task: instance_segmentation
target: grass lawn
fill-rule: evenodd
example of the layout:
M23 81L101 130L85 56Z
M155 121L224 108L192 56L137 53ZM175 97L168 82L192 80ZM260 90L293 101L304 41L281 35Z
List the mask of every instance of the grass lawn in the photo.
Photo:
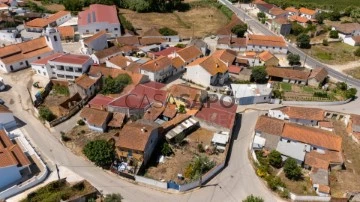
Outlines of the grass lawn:
M292 89L292 84L288 83L281 83L280 86L281 84L281 89L284 91L291 91Z
M303 86L302 89L304 92L313 93L314 91L314 89L312 87L308 86Z
M357 47L353 47L347 44L341 42L337 42L335 43L329 43L329 46L317 45L312 46L311 49L303 49L303 51L312 56L316 58L322 62L328 64L343 64L347 62L356 61L360 59L360 57L357 57L353 54Z
M348 74L357 79L360 79L360 66L358 67L353 68L345 70L344 69L344 73Z
M194 36L201 37L212 34L215 34L217 31L219 29L227 24L229 20L220 10L214 7L208 6L210 7L199 7L193 8L188 11L184 12L162 13L157 13L153 12L149 13L137 13L133 11L125 9L120 9L120 13L122 13L125 18L131 22L136 29L142 29L137 31L141 34L149 29L154 26L159 28L164 27L168 27L177 31L181 37L192 37L194 31Z

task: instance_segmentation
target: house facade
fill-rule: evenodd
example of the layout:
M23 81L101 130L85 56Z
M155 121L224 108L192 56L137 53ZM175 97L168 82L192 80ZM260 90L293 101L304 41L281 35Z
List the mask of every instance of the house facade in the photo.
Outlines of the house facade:
M345 23L341 24L338 24L334 26L333 26L332 30L334 30L338 31L339 37L340 38L342 39L344 43L354 46L357 45L359 45L360 41L360 23Z
M310 20L313 19L315 19L317 12L318 14L317 10L308 9L303 7L299 9L299 11L300 17L304 17Z
M289 122L296 123L302 125L317 126L319 121L323 121L324 120L325 112L324 110L316 108L293 107L291 107L285 106L287 107L282 107L274 109L269 110L269 116L275 118L282 120L288 120Z
M101 88L101 75L91 76L93 75L82 74L81 76L75 79L75 83L74 87L75 87L77 93L79 93L82 98L90 98L94 96Z
M105 49L108 48L107 35L105 30L102 30L91 36L85 39L80 41L82 46L81 51L82 53L90 55L94 53L96 51L100 51Z
M100 132L105 132L107 129L107 124L111 119L111 113L110 113L106 111L95 109L86 107L84 108L83 108L80 114L80 116L87 125L89 129Z
M9 129L13 128L17 126L17 123L14 117L12 112L5 106L4 105L0 105L0 127L1 129L6 128L4 129Z
M78 19L78 30L81 35L93 35L100 31L105 30L109 38L115 38L121 36L120 24L116 7L115 5L111 6L99 4L91 4L89 8L85 11L79 12Z
M158 82L163 81L173 75L174 68L173 68L171 59L167 57L163 56L161 56L153 60L151 60L145 63L140 66L140 73L149 77L150 80Z
M48 78L54 78L59 79L74 80L79 77L84 73L88 71L89 68L93 63L92 59L86 55L67 54L61 53L57 53L45 58L35 61L31 64L34 71L38 74L44 76Z
M288 52L288 48L286 42L283 37L278 36L274 36L254 35L248 35L247 47L247 51L254 51L256 52L269 51L272 53L280 53L285 54Z
M56 13L49 16L47 16L43 18L37 18L32 20L25 23L25 29L29 32L41 32L48 27L56 27L63 24L64 23L71 19L71 13L68 11L60 11Z

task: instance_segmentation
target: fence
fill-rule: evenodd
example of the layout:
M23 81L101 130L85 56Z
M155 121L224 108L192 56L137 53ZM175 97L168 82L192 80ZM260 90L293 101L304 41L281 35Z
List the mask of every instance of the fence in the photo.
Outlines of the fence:
M135 176L135 181L139 182L153 186L158 187L162 189L167 189L167 182L162 182L148 178L136 175Z
M326 202L331 201L331 197L317 196L299 196L292 193L290 193L290 198L294 201L322 201Z
M300 105L317 106L327 106L340 105L345 104L351 101L353 99L347 99L349 100L342 101L326 102L315 102L299 101L282 101L282 104L285 105Z

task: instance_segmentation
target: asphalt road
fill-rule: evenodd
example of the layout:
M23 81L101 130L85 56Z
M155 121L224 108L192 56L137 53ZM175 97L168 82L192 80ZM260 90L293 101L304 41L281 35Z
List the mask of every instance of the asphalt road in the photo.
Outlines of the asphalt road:
M54 130L48 130L38 119L34 117L29 96L27 92L26 88L30 83L30 69L8 74L0 73L6 83L13 87L9 90L4 92L0 92L0 98L5 100L6 104L13 112L16 117L24 123L21 129L31 142L45 159L51 170L54 170L54 165L56 164L61 167L66 167L81 177L86 179L105 194L110 193L119 193L123 196L125 201L142 201L146 202L173 201L189 201L193 202L204 201L230 201L228 202L240 201L250 194L254 194L263 197L266 202L280 201L266 186L256 175L254 170L248 157L248 151L254 128L259 112L253 112L245 113L242 119L237 122L238 129L241 123L241 129L236 133L228 166L208 183L205 187L185 193L169 193L150 188L130 182L97 167L82 157L77 156L67 149L58 139L60 134ZM68 128L68 123L63 127L56 127L62 130ZM67 176L59 176L63 178Z
M352 85L352 86L357 88L360 89L360 80L350 77L340 72L335 70L315 59L311 57L304 53L301 49L297 48L294 44L287 42L288 46L288 50L292 53L300 55L301 60L306 62L307 65L314 68L317 67L322 67L326 68L330 76L333 77L338 80L347 82L347 83ZM245 11L234 6L233 4L226 0L218 0L224 4L234 12L239 18L240 19L246 22L250 28L254 28L258 30L265 35L275 36L278 35L274 33L268 29L262 24L257 20L246 14Z

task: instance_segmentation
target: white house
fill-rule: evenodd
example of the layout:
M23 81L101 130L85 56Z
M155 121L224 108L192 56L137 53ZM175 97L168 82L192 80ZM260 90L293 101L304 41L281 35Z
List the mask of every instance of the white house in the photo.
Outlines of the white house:
M0 40L5 41L11 42L14 43L18 43L22 42L22 40L20 36L19 37L19 33L16 29L10 30L12 29L6 29L4 30L0 30Z
M247 47L247 51L253 51L258 52L269 51L274 54L274 53L278 53L287 54L288 50L288 48L286 42L283 37L279 36L274 36L256 35L248 35Z
M81 40L80 39L81 45L81 52L84 54L92 55L95 51L100 51L105 49L108 48L107 36L106 31L102 30L91 36L85 39Z
M115 38L121 36L120 23L118 17L118 13L115 5L110 6L106 5L98 4L91 4L89 8L85 11L79 12L78 19L78 30L81 35L91 35L95 34L100 31L105 30L108 34L108 38Z
M186 71L187 70L183 77L184 79L189 80L202 86L207 87L218 85L222 85L229 79L228 66L227 64L226 64L218 58L214 56L206 56L208 57L199 58L193 62L186 66Z
M18 125L14 117L12 112L5 106L4 105L0 105L0 129L4 129L2 128L8 129L12 128Z
M43 18L37 18L33 20L29 21L25 23L25 29L30 32L42 32L45 28L49 26L54 27L61 25L71 19L71 13L68 11L60 11L56 13L49 16L47 16Z
M338 24L333 26L332 30L334 30L338 31L339 37L340 38L342 39L344 43L354 46L357 45L359 45L360 41L359 42L360 30L360 23L340 23Z
M299 9L299 13L301 17L304 17L310 20L313 19L315 19L317 12L318 14L317 10L308 9L303 7Z
M84 55L68 54L62 53L56 53L45 58L35 61L31 63L33 70L38 74L46 77L52 79L52 78L61 79L74 80L80 76L84 73L88 71L89 67L94 63L90 56Z
M60 36L59 32L56 29L48 27L44 32L45 37L42 37L21 43L7 46L0 48L0 69L5 72L11 72L19 70L25 68L29 67L31 62L35 61L48 56L56 52L63 52Z
M163 56L161 56L153 60L151 60L145 63L140 66L140 73L144 75L147 75L151 81L158 81L156 82L163 81L173 75L174 68L173 68L171 59L167 57Z
M5 189L20 182L22 178L22 169L28 169L28 172L31 172L29 168L28 168L31 163L27 157L21 149L19 145L13 143L9 138L5 130L0 130L0 173L1 178L0 183L0 190Z
M109 112L101 110L84 107L81 112L80 115L80 116L87 125L89 128L89 129L100 132L105 132L107 128L107 124L111 119L111 115Z
M269 103L271 99L272 89L269 84L259 85L261 84L231 84L231 88L235 99L235 103L241 105L253 104L262 103Z

